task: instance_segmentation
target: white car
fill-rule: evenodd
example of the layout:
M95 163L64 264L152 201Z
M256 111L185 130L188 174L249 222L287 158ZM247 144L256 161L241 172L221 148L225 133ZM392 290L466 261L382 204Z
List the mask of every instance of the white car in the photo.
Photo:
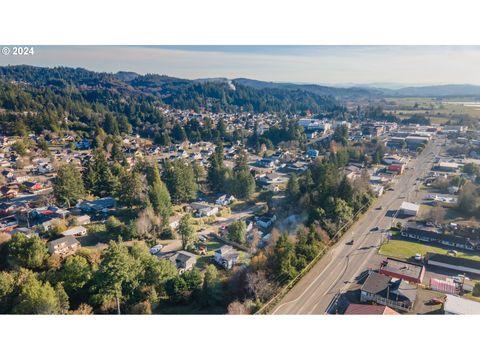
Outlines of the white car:
M423 257L422 256L421 254L417 253L415 256L415 260L420 261L421 261Z
M158 253L163 247L163 245L159 244L157 245L156 245L149 249L150 253L150 254L154 255Z

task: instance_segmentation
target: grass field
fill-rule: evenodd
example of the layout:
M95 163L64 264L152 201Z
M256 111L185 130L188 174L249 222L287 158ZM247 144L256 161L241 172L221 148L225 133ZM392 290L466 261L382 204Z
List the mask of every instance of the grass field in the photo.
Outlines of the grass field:
M433 252L441 254L447 254L448 249L413 242L404 240L390 240L382 245L379 250L379 255L389 256L398 258L407 259L414 257L416 254L420 254L424 255L428 252ZM457 257L480 261L480 256L462 252L458 251Z
M388 106L386 111L400 117L402 119L407 118L415 114L419 115L423 115L431 119L433 123L441 125L448 121L451 116L458 115L467 115L476 118L480 118L480 107L472 106L465 106L461 101L472 102L472 99L456 99L456 101L443 101L431 98L386 98L385 100Z

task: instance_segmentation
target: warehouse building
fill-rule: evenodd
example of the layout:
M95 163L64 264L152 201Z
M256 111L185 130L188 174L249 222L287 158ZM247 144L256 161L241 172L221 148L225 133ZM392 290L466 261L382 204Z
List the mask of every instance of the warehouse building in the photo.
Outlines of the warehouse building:
M416 204L409 202L405 202L404 200L401 205L399 210L402 215L409 216L417 216L420 209L420 206Z
M426 257L428 265L438 266L439 267L451 269L456 271L480 275L480 261L478 261L451 256L434 253L427 253Z

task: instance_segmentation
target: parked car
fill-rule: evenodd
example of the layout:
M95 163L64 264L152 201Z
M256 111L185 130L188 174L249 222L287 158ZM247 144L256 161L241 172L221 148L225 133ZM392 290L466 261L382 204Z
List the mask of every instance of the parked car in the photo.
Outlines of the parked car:
M444 303L444 299L440 298L432 298L425 302L425 305L439 305Z
M150 249L150 254L154 255L158 253L163 247L163 245L159 244L157 245L156 245L151 248Z
M416 259L414 260L421 261L423 257L421 254L417 253L414 258Z

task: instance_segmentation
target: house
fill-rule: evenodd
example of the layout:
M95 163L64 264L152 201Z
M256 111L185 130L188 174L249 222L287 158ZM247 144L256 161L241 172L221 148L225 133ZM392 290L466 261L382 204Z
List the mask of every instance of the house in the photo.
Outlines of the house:
M214 206L204 202L196 202L189 204L189 206L194 212L196 217L207 217L216 215L219 211L219 208L216 206Z
M314 149L308 149L306 153L306 156L310 158L314 158L313 159L318 157L319 155L319 151Z
M273 224L276 220L276 215L271 215L273 216L265 216L257 219L256 222L257 226L261 227L263 229L267 229L271 226L273 225Z
M88 201L84 201L76 205L83 211L92 213L93 212L98 212L102 211L105 212L115 207L116 205L116 200L110 197L106 197L100 199Z
M4 186L1 189L1 191L4 198L10 199L14 198L18 195L19 191L19 186L16 184L10 184L12 185Z
M18 226L18 222L15 216L13 215L5 217L1 219L0 220L0 231L5 232L9 232L16 228Z
M239 253L231 246L227 245L223 245L223 246L216 250L215 249L214 257L214 261L221 266L226 269L231 269L237 262L239 257Z
M53 172L55 170L54 168L51 164L47 163L39 163L36 170L38 174L45 174Z
M75 226L69 229L68 229L61 233L63 236L67 236L71 235L76 237L83 236L87 235L87 230L85 227L81 226Z
M169 259L174 263L174 264L179 271L182 272L191 270L196 263L197 262L195 254L185 251L182 250L175 253L176 254Z
M75 217L74 221L76 225L85 225L90 224L91 220L91 217L88 215L83 215Z
M399 211L400 209L400 213L406 216L417 216L420 209L420 206L416 204L409 202L405 202L404 200L401 205Z
M480 261L462 258L434 253L427 253L426 257L428 265L432 265L457 271L460 273L468 273L480 275Z
M276 167L276 160L269 158L262 158L257 161L256 164L258 167L267 168L268 168L272 169Z
M402 279L411 283L417 284L422 283L425 272L425 266L409 262L388 257L381 264L379 271L379 273L399 279Z
M232 195L228 196L225 194L221 196L215 201L215 204L219 205L224 206L231 204L234 200L235 202L235 197Z
M73 254L81 247L80 243L74 236L68 235L55 240L51 241L47 243L48 251L53 255L58 255L62 257L65 257Z
M275 193L280 191L281 190L279 186L275 184L269 184L263 187L263 188L268 191L275 192Z
M383 305L377 305L355 304L349 304L343 315L400 315L399 313L387 306Z
M5 203L0 203L0 215L7 215L11 213L15 210L15 206L11 203L7 203L3 202Z
M20 227L13 229L10 233L12 236L18 233L24 234L27 238L32 238L30 237L34 236L38 234L33 230L29 228L23 227Z
M33 193L42 189L43 187L43 185L41 183L37 182L26 181L23 184L23 186L25 186L28 192L29 192Z
M375 272L371 272L365 281L361 288L360 298L361 302L374 302L378 304L388 306L396 310L407 311L412 308L416 299L417 287L416 285L412 285L401 279L396 280L389 276Z
M88 139L83 139L79 141L74 143L76 149L81 150L85 150L90 149L92 141Z

